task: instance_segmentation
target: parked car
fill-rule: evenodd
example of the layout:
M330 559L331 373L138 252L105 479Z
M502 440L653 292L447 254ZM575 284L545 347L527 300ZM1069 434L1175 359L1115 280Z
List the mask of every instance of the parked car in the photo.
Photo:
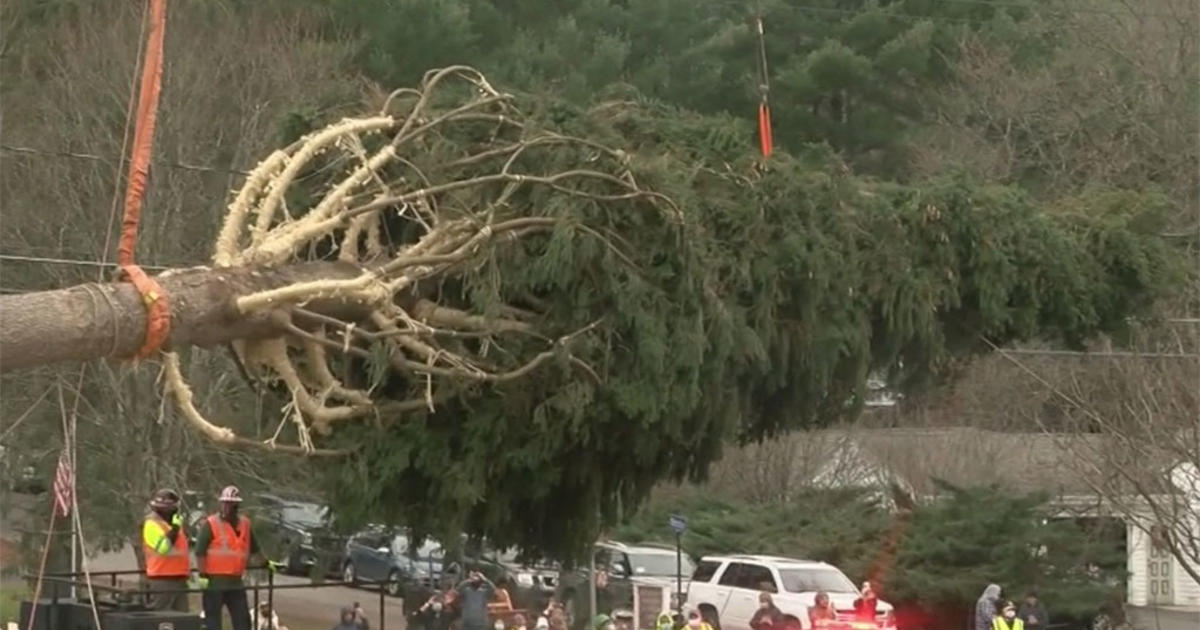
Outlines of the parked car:
M328 508L314 503L298 501L286 501L274 506L260 509L259 520L273 526L272 539L268 547L268 555L284 563L287 573L308 575L316 571L325 576L338 576L343 564L346 537L336 534L331 527Z
M651 543L630 544L614 541L602 541L595 544L593 552L593 561L596 569L605 571L608 583L606 588L607 596L597 604L610 609L596 611L615 617L632 615L635 586L642 585L666 588L673 594L677 585L677 567L685 585L695 568L686 554L679 558L673 546ZM569 582L565 577L560 588L560 596L566 604L572 617L577 620L584 618L587 605L587 566L574 571Z
M406 595L418 588L429 589L434 588L442 574L442 565L439 546L435 543L427 543L416 549L412 549L407 536L396 534L385 528L373 527L350 538L346 545L341 567L342 579L347 583L379 582L388 581L384 588L389 595L409 599Z
M454 587L463 580L468 572L477 570L495 584L506 583L514 608L529 611L542 611L557 588L560 569L556 563L542 559L523 558L516 550L494 550L487 542L470 541L465 536L459 545L459 552L450 554L449 559L443 547L434 544L427 552L417 553L423 558L427 555L431 563L430 578L413 581L404 603L407 610L410 599L420 606L434 588L446 589Z
M826 592L837 611L839 621L854 622L853 602L861 595L858 586L835 566L821 562L770 556L734 555L704 557L698 563L687 585L686 600L689 606L697 608L705 620L716 630L750 630L749 623L759 605L758 596L763 590L772 593L774 602L786 616L799 623L804 630L812 629L807 609L813 605L818 591ZM875 625L879 628L896 628L892 605L879 600Z
M551 596L556 592L560 568L557 563L542 558L532 559L522 558L516 550L500 551L489 549L485 546L474 553L466 554L465 563L469 570L477 569L495 583L506 583L514 608L538 611L545 609Z
M242 509L256 525L254 531L264 552L269 558L283 563L286 573L309 575L318 567L325 576L334 577L340 574L346 538L338 535L330 528L328 509L316 503L269 494L257 494L248 497ZM183 510L189 538L193 546L207 516L216 510L216 501L207 499L201 492L186 490L183 494Z

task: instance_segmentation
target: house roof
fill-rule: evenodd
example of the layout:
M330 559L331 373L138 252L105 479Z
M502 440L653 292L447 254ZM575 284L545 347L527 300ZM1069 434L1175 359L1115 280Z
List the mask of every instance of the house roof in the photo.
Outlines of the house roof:
M1092 495L1095 470L1087 465L1087 454L1099 453L1110 447L1101 436L1092 434L1007 433L967 427L916 428L829 430L809 434L811 438L828 441L827 452L836 453L822 472L825 483L848 484L896 481L917 495L927 495L936 492L935 479L966 487L994 484L1017 491L1038 491L1067 496Z

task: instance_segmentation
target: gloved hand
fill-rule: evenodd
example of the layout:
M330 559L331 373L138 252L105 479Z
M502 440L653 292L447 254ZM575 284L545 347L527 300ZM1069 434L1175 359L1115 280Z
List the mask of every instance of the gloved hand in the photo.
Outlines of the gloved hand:
M284 565L282 563L267 559L266 564L267 564L266 568L273 573L278 573L282 571Z
M208 577L203 575L193 576L191 582L191 588L195 588L203 590L207 589L209 585L209 581Z
M172 527L183 527L183 521L182 517L178 512L172 516L170 523Z

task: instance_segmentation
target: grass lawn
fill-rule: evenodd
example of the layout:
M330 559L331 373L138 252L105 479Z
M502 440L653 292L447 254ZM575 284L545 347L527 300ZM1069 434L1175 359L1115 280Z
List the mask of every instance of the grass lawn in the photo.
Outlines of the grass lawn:
M27 584L22 581L14 581L0 584L0 623L13 622L18 624L20 613L20 601L28 597L29 593Z

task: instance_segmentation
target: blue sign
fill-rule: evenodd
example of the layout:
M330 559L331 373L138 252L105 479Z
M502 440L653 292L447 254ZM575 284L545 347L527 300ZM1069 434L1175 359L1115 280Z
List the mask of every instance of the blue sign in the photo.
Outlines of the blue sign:
M681 534L687 530L687 519L681 515L676 514L669 517L669 525L677 534Z

